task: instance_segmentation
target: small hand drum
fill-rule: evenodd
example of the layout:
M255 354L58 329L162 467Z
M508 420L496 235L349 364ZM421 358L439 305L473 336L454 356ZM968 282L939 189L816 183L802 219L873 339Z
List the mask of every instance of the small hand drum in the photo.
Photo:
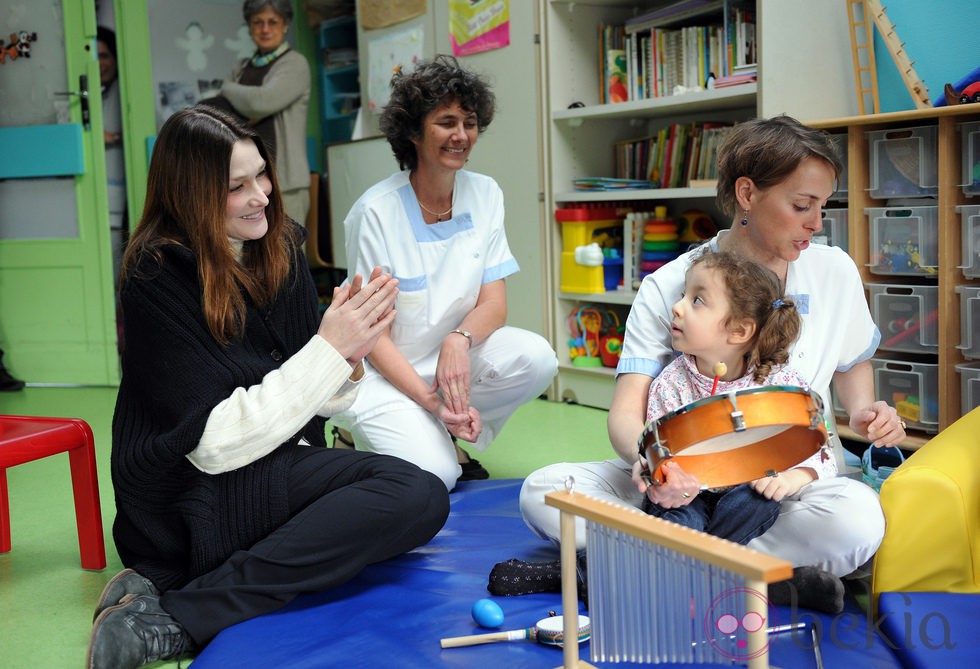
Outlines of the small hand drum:
M691 403L648 423L639 440L639 454L646 460L655 485L664 482L662 465L671 458L686 471L697 476L703 488L714 488L740 484L782 471L802 462L819 450L828 440L820 395L802 388L787 386L766 386L713 395Z

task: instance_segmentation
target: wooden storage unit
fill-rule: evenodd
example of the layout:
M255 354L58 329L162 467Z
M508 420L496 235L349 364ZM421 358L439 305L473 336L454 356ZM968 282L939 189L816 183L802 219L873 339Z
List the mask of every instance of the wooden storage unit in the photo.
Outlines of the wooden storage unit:
M937 194L933 202L938 208L936 238L938 258L935 279L904 276L889 277L886 282L913 286L934 285L938 287L938 350L935 355L891 354L891 358L904 359L913 364L938 364L938 431L947 427L962 415L961 380L955 366L965 361L962 351L957 348L961 337L961 310L957 286L979 286L978 280L966 277L961 267L963 238L957 205L978 204L964 192L964 173L962 123L974 123L980 119L980 105L955 106L822 120L809 125L847 135L848 247L866 283L883 283L884 276L870 272L872 237L866 209L885 207L888 200L872 198L868 132L914 128L935 128L937 156L936 170ZM931 437L930 433L912 430L903 448L915 449ZM845 425L840 425L842 436L858 439ZM903 200L907 204L920 201Z
M553 398L608 409L613 393L614 369L610 367L578 367L571 363L569 315L585 304L616 312L623 324L636 293L629 285L620 290L586 294L561 291L562 225L555 220L555 209L582 203L629 205L638 210L653 210L656 205L665 205L672 217L691 207L708 213L720 227L728 223L714 205L715 191L713 186L603 192L574 191L572 181L580 177L614 177L613 143L650 134L671 123L689 123L697 121L736 121L756 117L759 97L757 85L753 83L715 90L609 104L599 104L597 22L620 23L670 2L633 0L541 0L543 44L542 65L544 83L545 193L546 224L549 251L552 339L559 358L559 371ZM695 12L694 23L720 23L724 6L735 3L720 1L704 3L705 10ZM741 2L737 5L753 7L753 3Z

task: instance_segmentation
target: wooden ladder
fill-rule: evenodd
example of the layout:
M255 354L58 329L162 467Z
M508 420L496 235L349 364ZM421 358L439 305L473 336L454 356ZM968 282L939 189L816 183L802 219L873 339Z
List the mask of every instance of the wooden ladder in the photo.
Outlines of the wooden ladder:
M859 112L862 116L868 112L869 106L871 113L880 113L880 105L877 81L876 65L873 44L873 26L867 17L867 12L864 0L845 0L847 5L855 80Z
M846 0L848 7L848 15L851 32L852 52L860 113L864 115L866 98L870 96L873 106L873 112L878 113L880 109L873 44L873 32L869 18L874 21L888 49L917 108L921 109L932 107L927 88L917 75L905 49L905 43L901 42L895 31L895 25L890 22L880 0ZM865 87L864 78L866 74L869 80L869 87Z

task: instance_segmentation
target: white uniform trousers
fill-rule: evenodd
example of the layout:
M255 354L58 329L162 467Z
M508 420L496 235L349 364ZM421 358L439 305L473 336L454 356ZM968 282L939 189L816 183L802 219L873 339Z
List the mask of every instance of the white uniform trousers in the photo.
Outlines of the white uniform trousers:
M358 449L397 456L413 463L439 477L451 491L461 471L450 435L441 421L401 393L379 374L373 373L362 382L354 407L333 419L335 424L350 431ZM554 351L543 337L529 331L505 326L493 332L489 338L471 349L471 405L480 412L484 429L474 446L481 451L490 444L519 406L543 393L557 372L557 361Z
M884 531L884 518L876 492L861 482L842 476L815 481L781 502L780 516L767 532L751 541L747 547L790 561L794 566L817 566L840 577L850 574L871 559L881 542ZM619 458L600 462L584 463L560 463L536 470L525 480L520 495L520 508L526 524L538 535L557 544L559 536L559 510L544 503L544 494L557 490L564 490L567 477L574 476L574 490L624 507L641 508L642 499L631 479L631 469ZM576 517L576 549L585 549L585 520Z

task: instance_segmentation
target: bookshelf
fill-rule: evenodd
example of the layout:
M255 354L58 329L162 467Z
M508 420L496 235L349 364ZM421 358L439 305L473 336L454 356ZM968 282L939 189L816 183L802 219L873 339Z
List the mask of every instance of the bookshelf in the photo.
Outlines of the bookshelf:
M553 398L608 409L612 396L615 375L613 367L580 365L573 363L570 318L579 311L591 307L624 325L635 294L630 277L624 277L623 288L601 292L577 292L562 290L563 224L556 221L554 211L568 207L613 207L652 212L658 205L666 207L669 216L676 217L691 209L706 213L719 227L728 223L714 204L714 186L690 187L686 182L677 188L651 188L639 190L585 191L573 189L573 180L588 177L617 177L614 153L616 143L657 134L660 129L673 124L740 121L759 115L759 84L750 83L713 90L690 91L677 95L650 97L612 103L603 102L597 24L631 24L631 31L698 25L725 25L725 17L733 7L755 9L755 3L730 0L691 0L681 3L683 12L644 21L636 20L672 3L662 1L587 0L583 1L542 0L542 63L544 83L545 195L546 226L550 265L552 338L560 363ZM632 254L631 243L623 254Z

